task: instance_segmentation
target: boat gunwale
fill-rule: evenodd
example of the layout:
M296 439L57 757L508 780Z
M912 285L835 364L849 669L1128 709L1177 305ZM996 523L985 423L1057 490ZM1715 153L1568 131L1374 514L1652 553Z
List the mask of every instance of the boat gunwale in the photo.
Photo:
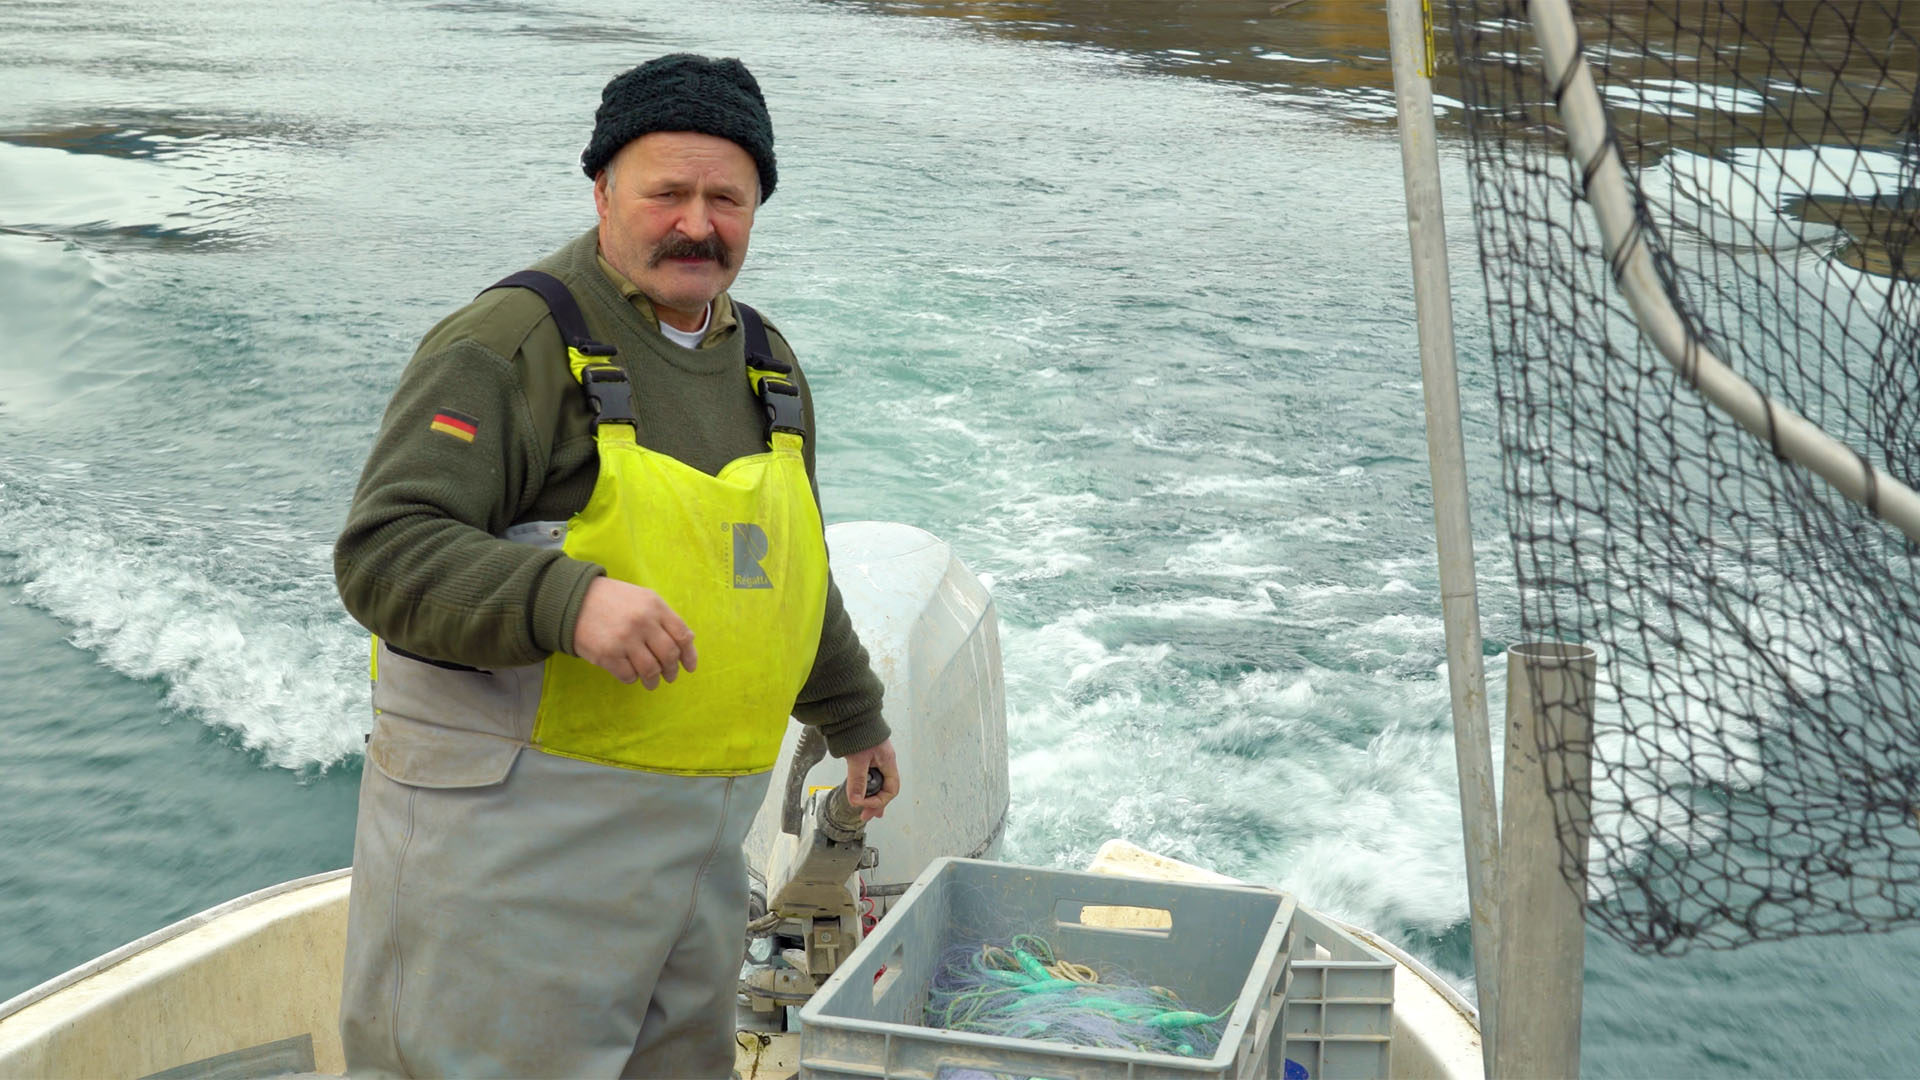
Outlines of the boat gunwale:
M4 1022L33 1005L156 947L243 909L273 898L336 880L351 873L351 866L282 882L247 893L183 918L45 981L13 997L0 1002L0 1022Z
M1313 913L1380 950L1400 965L1416 975L1474 1026L1475 1031L1479 1030L1480 1018L1478 1008L1464 996L1457 987L1405 950L1376 932L1317 911Z

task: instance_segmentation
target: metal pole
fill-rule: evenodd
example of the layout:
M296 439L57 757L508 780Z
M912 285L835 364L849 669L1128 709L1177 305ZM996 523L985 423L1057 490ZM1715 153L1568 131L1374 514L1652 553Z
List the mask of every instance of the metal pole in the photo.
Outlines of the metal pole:
M1497 1077L1578 1077L1581 1007L1583 985L1585 872L1591 821L1591 746L1596 662L1594 649L1578 644L1545 643L1514 646L1508 653L1507 738L1504 773L1502 911L1526 914L1503 926L1497 978L1503 995L1494 1065ZM1580 885L1571 888L1562 861L1570 859Z
M1471 932L1484 1054L1490 1067L1499 986L1497 978L1499 837L1470 521L1451 316L1451 299L1431 90L1434 61L1429 10L1421 0L1388 0L1389 28L1409 226L1448 668L1467 869Z

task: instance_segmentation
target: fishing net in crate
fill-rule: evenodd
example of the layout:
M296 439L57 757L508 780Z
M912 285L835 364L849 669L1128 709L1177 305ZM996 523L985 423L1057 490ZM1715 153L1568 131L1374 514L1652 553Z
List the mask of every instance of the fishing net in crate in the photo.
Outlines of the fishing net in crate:
M1486 348L1495 372L1506 497L1526 639L1597 645L1601 687L1594 733L1591 856L1568 875L1588 889L1590 922L1638 951L1667 954L1810 934L1888 930L1920 922L1920 556L1907 510L1920 463L1920 4L1799 0L1449 0L1488 318ZM1560 821L1564 850L1575 852L1584 821ZM1834 442L1814 452L1813 428Z
M1003 944L959 945L948 948L930 985L924 1016L927 1026L1013 1038L1038 1039L1075 1045L1208 1058L1216 1052L1233 1003L1215 1014L1195 1011L1173 990L1058 956L1046 938L1019 933Z

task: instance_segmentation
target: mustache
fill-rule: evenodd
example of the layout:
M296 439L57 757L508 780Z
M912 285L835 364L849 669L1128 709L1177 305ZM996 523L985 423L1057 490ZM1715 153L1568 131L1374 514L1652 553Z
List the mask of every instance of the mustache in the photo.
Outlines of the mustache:
M657 244L650 256L648 264L650 268L656 267L666 260L674 258L696 258L714 261L723 268L731 268L732 253L726 243L716 234L711 234L703 240L697 241L676 232Z

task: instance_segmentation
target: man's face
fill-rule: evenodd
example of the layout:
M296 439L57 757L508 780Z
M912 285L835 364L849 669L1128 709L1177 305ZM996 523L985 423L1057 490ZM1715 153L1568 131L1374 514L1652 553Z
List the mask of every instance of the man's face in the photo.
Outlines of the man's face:
M708 303L733 282L745 257L759 193L757 166L749 153L731 140L691 132L653 132L625 145L595 180L595 201L600 220L599 242L602 255L653 302L662 320L689 330L699 327Z

